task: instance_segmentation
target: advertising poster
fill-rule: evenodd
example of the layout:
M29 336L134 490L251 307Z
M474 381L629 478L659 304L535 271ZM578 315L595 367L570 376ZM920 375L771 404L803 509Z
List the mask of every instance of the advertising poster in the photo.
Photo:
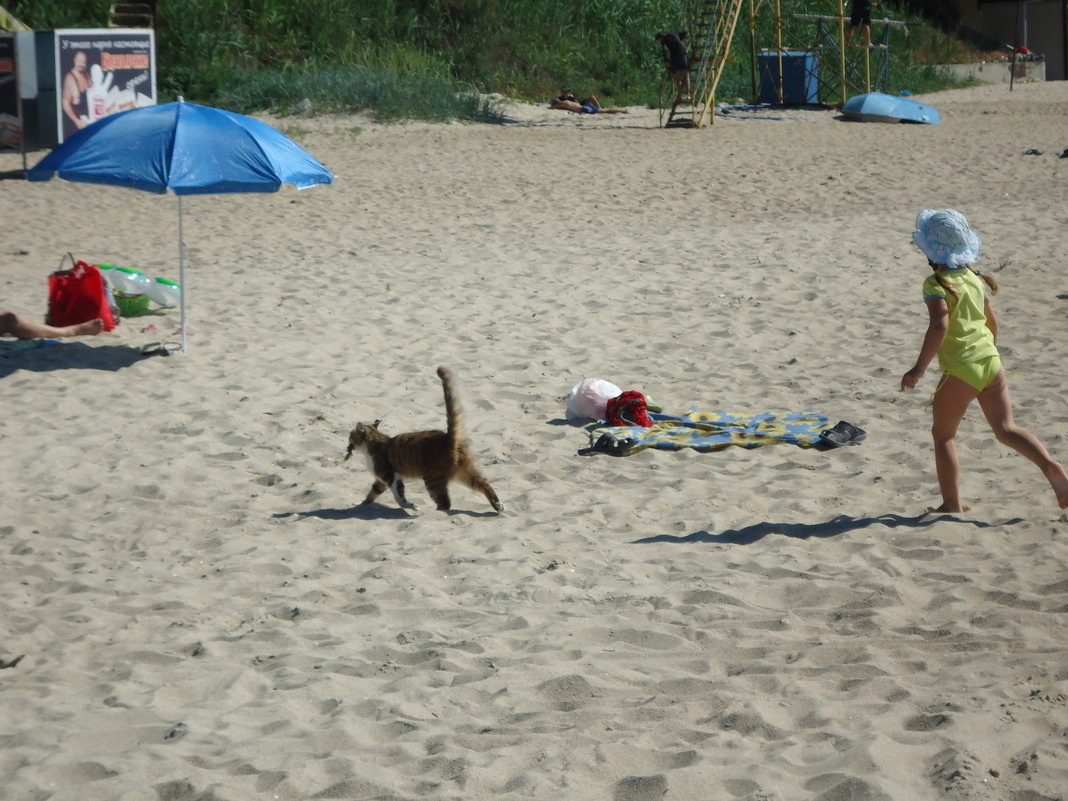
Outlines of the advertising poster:
M21 125L18 102L18 94L15 70L14 36L0 32L0 149L19 149L21 137Z
M133 29L73 30L55 30L59 142L63 141L74 133L101 118L118 112L156 104L156 86L154 30L146 28Z

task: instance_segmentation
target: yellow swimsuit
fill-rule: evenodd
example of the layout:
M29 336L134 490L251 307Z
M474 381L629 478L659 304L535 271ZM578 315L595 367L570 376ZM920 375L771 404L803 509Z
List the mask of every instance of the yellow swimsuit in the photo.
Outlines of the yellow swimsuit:
M1001 361L999 356L995 355L974 363L966 363L946 369L936 391L944 384L947 377L951 375L961 379L980 392L986 389L997 377L1001 369Z
M938 275L951 287L955 295L946 291L939 283L934 273L924 281L923 294L925 300L936 297L945 299L949 310L949 325L945 339L938 353L939 365L944 373L961 379L980 392L991 384L1000 372L1001 362L992 333L987 326L985 311L986 290L983 282L968 266L939 270Z

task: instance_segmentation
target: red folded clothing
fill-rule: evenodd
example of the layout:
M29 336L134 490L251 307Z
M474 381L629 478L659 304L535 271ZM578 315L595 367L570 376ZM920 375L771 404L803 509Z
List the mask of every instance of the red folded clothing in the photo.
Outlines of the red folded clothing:
M652 427L653 423L648 416L646 399L641 392L630 390L607 402L606 415L606 422L613 426L633 426Z

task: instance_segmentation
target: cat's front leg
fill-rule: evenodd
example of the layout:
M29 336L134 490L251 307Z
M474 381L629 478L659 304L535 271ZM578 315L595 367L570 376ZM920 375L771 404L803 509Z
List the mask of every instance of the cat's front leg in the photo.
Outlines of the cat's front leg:
M388 484L380 479L376 478L361 505L366 505L374 502L376 498L382 494L388 488Z
M417 506L406 499L403 482L401 478L397 476L394 480L390 488L396 501L400 507L406 509L417 510Z

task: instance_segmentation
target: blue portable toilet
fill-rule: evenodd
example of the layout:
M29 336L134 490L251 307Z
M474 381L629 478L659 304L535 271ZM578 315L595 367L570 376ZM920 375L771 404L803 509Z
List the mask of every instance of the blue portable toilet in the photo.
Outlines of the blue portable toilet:
M758 55L758 65L760 76L760 103L779 104L779 88L781 82L782 96L782 103L786 105L814 105L819 104L817 63L815 54L807 51L776 51L765 50ZM781 54L782 75L780 80L780 56Z

